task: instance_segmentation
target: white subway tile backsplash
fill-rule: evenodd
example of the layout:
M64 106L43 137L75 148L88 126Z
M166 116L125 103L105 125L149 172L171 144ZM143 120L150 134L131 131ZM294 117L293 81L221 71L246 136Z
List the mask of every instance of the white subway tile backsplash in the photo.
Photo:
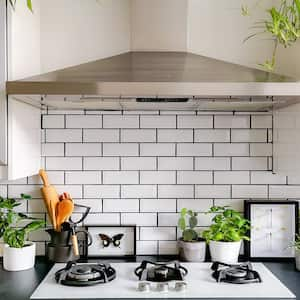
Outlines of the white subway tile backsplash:
M140 211L143 212L176 212L176 199L140 199Z
M49 170L53 170L57 171L62 170L82 170L82 158L80 157L46 157L46 169Z
M66 118L66 128L102 128L102 116L92 115L67 115Z
M46 144L42 144L42 156L64 156L64 143L48 143Z
M156 241L137 241L137 255L154 255L158 254L158 242Z
M266 143L267 141L267 130L265 129L232 129L231 134L231 141L234 142L262 142Z
M232 169L235 170L268 170L268 159L265 157L233 157L232 160Z
M101 184L101 174L100 172L92 171L75 171L71 172L66 172L65 175L66 184Z
M176 145L177 149L177 156L211 156L212 154L212 144L199 143L193 144L195 143L186 143L180 144L180 143Z
M138 184L139 182L139 176L138 171L103 171L103 183L106 184Z
M43 129L48 128L65 128L65 116L63 115L43 115L42 120L42 127Z
M250 172L248 171L218 171L214 172L214 184L250 184Z
M212 172L196 171L178 171L177 174L177 184L211 184L213 183L213 179Z
M100 199L74 199L75 204L83 205L91 207L91 213L97 213L102 212L102 200ZM82 212L82 209L80 208L76 208L75 206L74 211L78 212Z
M161 170L193 170L193 158L191 157L159 157L158 160L158 169Z
M273 174L271 171L265 172L267 171L252 171L251 174L251 184L285 184L286 182L286 176L277 174Z
M65 148L65 152L66 150L65 156L102 156L101 145L97 143L66 143Z
M140 232L140 239L143 240L168 240L176 240L176 228L174 227L141 227Z
M55 186L57 191L60 195L64 193L64 192L68 192L70 194L71 198L82 198L82 185L57 185Z
M272 115L252 115L251 118L251 128L272 128Z
M56 142L56 143L63 142L82 142L82 130L80 129L46 129L46 141L47 143Z
M250 144L250 156L272 156L273 146L271 143L254 143Z
M119 198L120 196L120 186L118 185L85 185L84 188L84 198Z
M195 188L195 197L198 198L230 198L231 194L231 189L230 185L196 185Z
M232 188L232 198L267 198L268 196L268 187L264 185L233 185Z
M84 166L84 170L119 170L120 166L120 161L118 157L84 157L83 162Z
M215 118L214 123L215 128L250 128L250 116L246 115L232 115L234 116L228 115L215 115L214 118Z
M48 178L50 183L55 185L58 184L64 184L64 171L51 171L47 170L47 172ZM28 177L28 184L34 184L38 185L43 183L42 182L39 175L33 175L35 176Z
M157 195L156 185L122 185L121 188L121 198L155 198Z
M139 128L139 116L137 115L133 116L117 115L104 115L103 118L103 128Z
M107 143L103 144L103 156L138 156L139 149L139 145L134 143L127 143L129 144L123 143Z
M120 214L118 213L99 213L95 214L90 213L84 221L84 225L120 225Z
M117 129L84 129L83 132L83 140L85 143L92 142L119 142L119 130Z
M229 206L236 210L240 212L243 212L244 210L244 199L215 199L214 202L215 205L218 206Z
M176 128L176 116L149 116L144 115L140 117L140 127L143 128Z
M177 241L159 241L159 247L158 254L161 255L174 255L178 254L178 252Z
M203 129L197 130L196 128L195 133L195 138L194 136L195 142L230 142L230 130L228 129L209 129L205 130Z
M103 212L138 212L139 210L139 200L137 199L103 199ZM131 225L134 224L136 223L132 223Z
M214 155L217 156L249 156L249 144L245 143L233 143L235 144L227 143L216 143L218 144L214 144Z
M193 131L190 129L159 129L157 130L158 138L157 136L158 142L193 142Z
M195 169L198 170L229 170L230 168L230 158L228 157L216 157L208 158L210 157L197 158L196 156L195 161Z
M155 170L156 168L156 158L154 157L122 157L121 160L121 169L124 170Z
M8 185L7 196L10 198L16 198L18 199L22 193L26 194L31 195L32 198L41 198L41 195L40 188L34 185Z
M130 129L122 129L121 132L121 142L156 142L156 130L154 129L136 129L138 130Z
M197 212L204 212L208 211L211 206L213 206L213 200L211 199L178 199L177 202L177 206L178 212L180 212L182 208L187 208Z
M143 144L144 143L140 144L140 156L175 156L175 144L167 143L163 143L155 144L147 143Z
M174 171L141 171L140 174L140 183L143 184L175 184L176 182L176 172Z
M121 213L121 224L124 225L128 225L147 226L157 226L157 214L155 213Z
M159 185L158 188L158 198L192 198L194 195L194 186L192 185Z
M270 185L269 190L269 197L272 198L276 198L283 199L281 198L288 199L286 198L293 199L299 199L300 195L300 186L296 186L278 185Z
M178 116L178 128L212 128L213 126L213 116L208 116L202 115L200 116ZM160 128L159 125L158 128Z

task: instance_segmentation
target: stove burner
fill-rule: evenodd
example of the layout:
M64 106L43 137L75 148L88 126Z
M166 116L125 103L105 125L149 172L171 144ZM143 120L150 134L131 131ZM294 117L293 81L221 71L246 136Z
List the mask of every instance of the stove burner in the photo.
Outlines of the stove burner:
M78 265L74 262L68 262L65 268L60 270L55 273L55 278L58 283L63 285L76 286L85 286L109 282L116 278L116 271L108 264L86 264Z
M250 262L240 264L232 265L222 263L218 262L214 262L211 268L213 270L212 277L216 279L217 282L223 282L237 284L255 283L262 282L261 278L258 272L252 269L252 264L251 266Z
M177 281L182 281L187 274L188 273L187 269L180 265L178 261L171 262L165 263L156 263L149 261L142 261L141 265L135 269L135 274L139 279L141 281L164 282L176 280Z

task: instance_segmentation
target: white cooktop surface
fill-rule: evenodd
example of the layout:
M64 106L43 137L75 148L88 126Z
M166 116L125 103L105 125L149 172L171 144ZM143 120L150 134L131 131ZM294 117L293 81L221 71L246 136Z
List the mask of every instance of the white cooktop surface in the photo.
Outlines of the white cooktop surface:
M253 268L260 273L263 282L259 283L235 285L224 283L217 283L211 276L210 263L183 263L182 265L186 267L189 272L186 277L186 281L188 285L187 290L183 292L177 292L173 290L175 284L170 282L170 289L168 293L154 291L146 292L141 292L137 290L138 281L133 271L140 263L113 263L111 264L117 271L117 278L109 283L85 287L73 287L60 285L55 282L54 274L58 270L64 267L66 264L55 264L32 295L30 299L92 299L141 298L295 298L295 295L286 287L261 263L253 263Z

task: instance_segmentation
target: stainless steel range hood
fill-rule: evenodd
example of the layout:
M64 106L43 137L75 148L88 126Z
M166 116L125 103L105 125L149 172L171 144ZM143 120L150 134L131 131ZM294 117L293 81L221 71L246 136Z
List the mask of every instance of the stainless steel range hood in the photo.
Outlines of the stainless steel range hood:
M291 78L217 60L186 52L128 52L119 55L72 67L17 81L10 81L6 83L7 93L21 99L26 95L27 102L43 104L53 108L122 109L202 109L223 110L227 108L233 110L237 108L247 110L266 110L275 105L283 105L292 98L293 102L297 101L300 94L300 83ZM77 100L67 98L70 95L79 95ZM264 98L267 96L277 96L271 100ZM42 100L38 97L46 95ZM54 95L67 96L60 97Z

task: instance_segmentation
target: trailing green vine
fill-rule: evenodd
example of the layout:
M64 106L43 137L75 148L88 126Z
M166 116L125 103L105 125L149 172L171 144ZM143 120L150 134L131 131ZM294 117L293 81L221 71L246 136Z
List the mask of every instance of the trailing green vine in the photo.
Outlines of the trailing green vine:
M278 7L273 6L267 10L268 18L265 20L260 21L255 23L253 27L255 30L259 30L246 38L245 41L262 34L270 35L274 43L273 51L272 52L271 57L264 62L259 64L269 71L273 71L275 67L276 63L276 56L279 44L285 48L287 48L291 46L297 41L300 36L300 0L281 0ZM242 5L242 16L249 16L252 9L245 5ZM260 1L255 4L257 5ZM251 8L254 9L255 7Z

